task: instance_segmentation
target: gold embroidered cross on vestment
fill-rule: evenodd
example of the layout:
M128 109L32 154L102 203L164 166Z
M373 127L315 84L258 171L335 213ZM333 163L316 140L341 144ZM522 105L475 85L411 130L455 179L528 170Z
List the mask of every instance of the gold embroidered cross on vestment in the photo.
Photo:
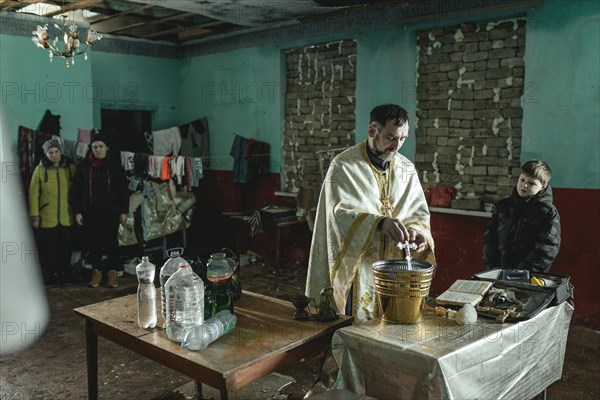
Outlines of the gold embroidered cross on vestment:
M391 198L388 196L384 195L381 200L382 204L380 209L382 214L389 217L392 213L393 209L391 202Z

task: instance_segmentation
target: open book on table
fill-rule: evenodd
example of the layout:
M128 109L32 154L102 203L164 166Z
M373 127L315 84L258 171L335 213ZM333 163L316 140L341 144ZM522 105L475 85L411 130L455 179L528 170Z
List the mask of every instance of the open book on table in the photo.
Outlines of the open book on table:
M474 306L478 304L483 298L485 294L494 282L475 280L461 280L459 279L454 282L449 289L448 289L436 298L436 303L443 304L456 305L461 306L468 303Z

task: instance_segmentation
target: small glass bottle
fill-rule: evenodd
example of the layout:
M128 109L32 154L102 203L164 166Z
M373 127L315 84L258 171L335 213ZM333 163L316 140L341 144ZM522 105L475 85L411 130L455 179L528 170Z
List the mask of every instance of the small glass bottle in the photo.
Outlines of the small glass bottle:
M138 324L141 327L145 329L155 327L157 322L156 297L156 289L154 285L155 269L155 265L149 262L148 256L142 256L142 262L136 266L136 274L139 282L137 292Z

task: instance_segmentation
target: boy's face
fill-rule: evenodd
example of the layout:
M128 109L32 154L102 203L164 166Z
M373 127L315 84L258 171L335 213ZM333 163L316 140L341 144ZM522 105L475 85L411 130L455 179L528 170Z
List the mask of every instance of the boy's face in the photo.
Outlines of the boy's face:
M540 180L521 173L516 187L518 192L519 196L525 198L533 196L537 194L541 190L545 188L546 186L542 184Z

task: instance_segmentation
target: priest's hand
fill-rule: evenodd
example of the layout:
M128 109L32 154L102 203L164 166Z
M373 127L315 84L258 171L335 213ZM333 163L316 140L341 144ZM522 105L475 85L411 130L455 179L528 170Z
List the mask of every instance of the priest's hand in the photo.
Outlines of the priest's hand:
M410 234L408 230L400 220L387 217L385 217L381 226L381 231L384 233L394 241L396 242L403 243L410 240Z
M425 237L421 234L411 229L409 229L410 239L411 237L410 242L415 244L417 245L416 252L420 252L426 249L427 245L427 242Z

